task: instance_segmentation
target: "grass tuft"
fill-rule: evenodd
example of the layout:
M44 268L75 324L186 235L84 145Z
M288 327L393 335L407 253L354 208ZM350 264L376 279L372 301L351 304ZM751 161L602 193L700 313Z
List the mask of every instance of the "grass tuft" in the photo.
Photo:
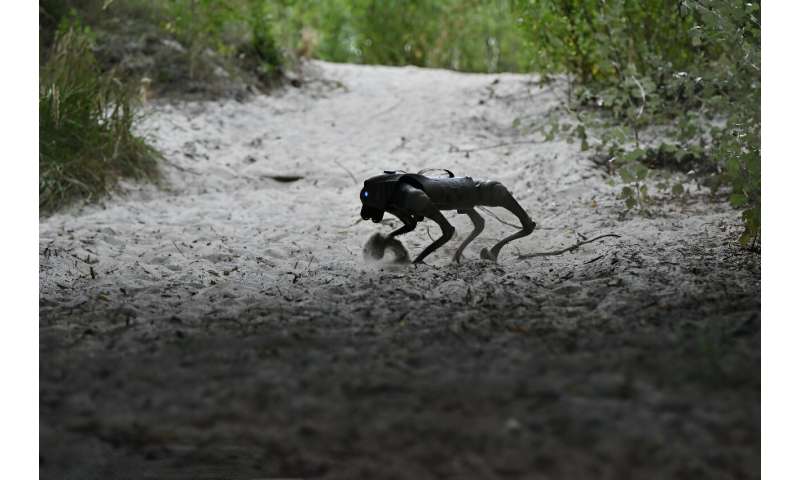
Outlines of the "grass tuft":
M47 60L40 70L39 105L39 195L40 213L48 214L79 199L94 200L106 194L119 177L158 179L157 162L158 152L133 133L135 93L109 74L101 74L91 49L91 42L88 33L75 24L61 29L57 34Z

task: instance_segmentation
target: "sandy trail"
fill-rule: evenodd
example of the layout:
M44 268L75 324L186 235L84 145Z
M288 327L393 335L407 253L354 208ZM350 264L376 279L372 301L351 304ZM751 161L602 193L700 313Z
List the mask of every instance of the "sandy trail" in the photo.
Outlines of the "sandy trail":
M623 215L615 191L574 144L557 141L529 145L511 124L516 116L541 117L558 102L557 91L539 88L525 75L470 75L438 70L342 65L315 62L306 67L307 86L249 100L151 106L141 128L166 155L165 189L133 184L102 204L71 210L40 221L40 466L43 478L254 478L276 476L436 478L440 477L523 478L756 478L759 472L760 258L740 251L738 213L694 188L686 201L658 204L655 216ZM478 251L511 231L492 217L459 266L449 260L471 225L466 217L449 214L458 236L419 267L364 263L360 250L369 236L392 227L358 221L360 181L385 169L417 170L436 167L505 183L539 226L532 236L506 246L497 265L478 260ZM556 249L605 232L620 234L561 256L518 260L516 254ZM425 223L402 240L413 256L430 242ZM303 177L295 182L275 181L276 174Z

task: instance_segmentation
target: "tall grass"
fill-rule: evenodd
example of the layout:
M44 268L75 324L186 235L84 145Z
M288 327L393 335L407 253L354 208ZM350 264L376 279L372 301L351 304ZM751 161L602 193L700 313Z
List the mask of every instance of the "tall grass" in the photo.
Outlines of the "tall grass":
M74 25L63 29L57 34L47 61L40 69L39 108L39 201L41 213L49 213L78 199L94 200L108 192L119 177L156 179L158 153L132 132L135 118L133 106L135 98L132 91L109 74L100 74L90 47L90 39L83 29Z

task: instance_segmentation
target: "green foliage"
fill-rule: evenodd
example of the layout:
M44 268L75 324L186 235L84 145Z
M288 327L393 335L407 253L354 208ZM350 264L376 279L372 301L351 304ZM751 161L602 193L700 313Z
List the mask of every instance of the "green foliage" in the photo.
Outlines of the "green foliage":
M74 25L66 25L56 36L48 61L40 70L39 103L39 183L40 209L44 212L50 212L78 198L93 199L106 192L117 177L156 177L156 152L132 132L134 117L131 92L110 75L101 75L98 71L86 30Z
M567 72L576 75L583 84L593 81L606 81L616 85L625 81L629 67L636 66L640 75L654 75L664 68L684 68L689 61L691 41L688 32L692 26L691 21L679 8L679 3L669 0L640 0L635 2L615 0L516 0L512 3L521 20L521 25L533 53L531 66L534 71L547 72Z
M397 65L413 65L485 72L526 70L527 62L522 47L522 36L516 28L510 0L487 2L475 0L298 0L284 2L280 19L282 43L324 60L355 63Z
M247 19L250 30L251 39L250 44L255 55L259 62L259 73L263 76L267 77L279 70L283 60L273 35L269 3L257 0L249 0L249 16Z
M731 204L744 209L742 215L745 231L740 240L743 245L749 245L754 248L760 244L761 167L760 68L760 3L708 0L703 2L688 2L700 19L697 37L719 53L708 73L713 84L718 86L709 101L710 107L725 114L726 122L724 128L712 130L714 145L711 156L722 169L724 178L732 189Z
M273 36L271 12L273 2L262 0L242 0L234 1L212 0L170 0L167 4L167 20L163 24L163 28L187 46L189 58L189 78L195 78L197 69L198 57L205 49L211 49L225 56L232 57L239 54L254 61L258 75L266 80L281 72L283 59Z
M670 167L698 173L722 172L712 183L722 180L731 190L731 204L743 209L744 231L740 241L754 245L759 241L760 223L760 3L741 0L703 0L674 2L669 0L514 0L514 8L522 20L521 27L528 40L532 68L545 73L566 73L578 82L570 90L569 108L575 112L579 126L571 133L581 139L583 150L594 148L613 163L613 170L620 174L625 185L621 195L628 208L641 207L647 196L641 194L641 165L656 168ZM666 140L656 148L642 146L642 132L657 127ZM671 189L674 196L683 196L683 186Z
M224 35L227 23L238 19L238 9L233 3L220 0L170 0L166 2L167 14L163 27L181 42L188 46L190 51L195 52L202 48L213 48L225 52L228 47L225 41Z
M714 153L715 159L724 165L724 177L731 186L732 190L730 202L734 207L743 208L742 217L745 227L745 231L740 240L743 245L757 246L760 240L761 167L760 162L760 119L751 112L742 112L736 109L728 121L726 127L717 137Z
M523 46L524 36L517 26L511 0L482 1L474 0L168 0L161 2L149 2L145 0L40 0L55 5L53 9L63 15L59 6L65 3L78 9L82 15L101 23L109 12L122 12L134 8L149 9L150 14L137 10L137 19L155 22L187 48L189 78L203 78L202 57L208 50L238 61L243 56L248 67L255 62L260 74L279 73L297 57L311 57L338 62L435 67L477 72L528 71L529 62Z

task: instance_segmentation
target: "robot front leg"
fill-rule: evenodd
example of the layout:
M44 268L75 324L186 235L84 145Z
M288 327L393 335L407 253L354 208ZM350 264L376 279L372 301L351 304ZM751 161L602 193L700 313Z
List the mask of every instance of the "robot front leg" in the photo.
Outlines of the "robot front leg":
M421 190L408 185L402 185L396 203L398 211L406 212L413 218L428 218L436 222L442 230L442 236L427 247L415 258L414 263L420 263L430 254L451 239L455 231L453 227L442 214L440 210L435 207L429 197ZM398 231L404 231L404 227Z
M442 231L442 236L436 240L422 251L415 259L413 263L421 263L425 257L443 245L452 238L455 231L455 229L445 218L440 211L437 210L433 211L429 211L425 216L433 220L438 224Z
M395 211L389 211L403 222L403 226L391 232L388 236L392 238L408 233L414 230L417 226L417 222L412 216L403 214L399 212Z

